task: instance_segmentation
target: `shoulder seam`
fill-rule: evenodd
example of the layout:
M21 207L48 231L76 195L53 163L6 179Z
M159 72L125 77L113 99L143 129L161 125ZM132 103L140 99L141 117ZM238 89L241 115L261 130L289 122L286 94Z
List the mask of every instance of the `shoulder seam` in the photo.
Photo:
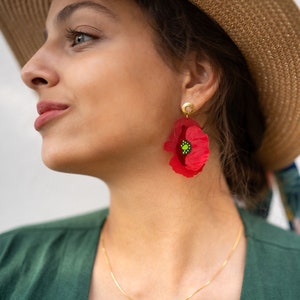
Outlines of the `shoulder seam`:
M246 238L250 238L256 242L260 242L259 243L274 247L281 249L293 251L298 252L300 252L300 243L299 241L299 245L291 246L284 243L281 244L281 243L272 242L268 240L261 239L257 237L250 234L246 234Z

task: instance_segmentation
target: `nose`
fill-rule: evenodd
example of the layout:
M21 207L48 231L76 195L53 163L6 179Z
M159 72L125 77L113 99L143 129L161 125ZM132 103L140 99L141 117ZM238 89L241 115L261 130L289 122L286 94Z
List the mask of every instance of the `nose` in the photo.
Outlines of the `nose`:
M25 65L22 69L21 73L21 77L25 84L30 88L38 92L40 89L47 88L55 86L59 81L59 77L58 73L56 69L57 64L55 62L54 54L49 51L44 47L42 47L36 53Z

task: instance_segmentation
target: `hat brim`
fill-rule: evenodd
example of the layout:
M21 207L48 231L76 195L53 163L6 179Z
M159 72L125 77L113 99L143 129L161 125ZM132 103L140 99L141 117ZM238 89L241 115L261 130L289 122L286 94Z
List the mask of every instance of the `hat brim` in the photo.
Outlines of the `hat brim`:
M258 152L258 156L266 169L273 170L279 169L288 165L300 154L300 10L292 0L251 0L246 1L234 0L190 0L193 4L201 9L221 25L238 47L245 57L253 77L257 85L261 104L266 121L267 128L262 145ZM0 27L19 63L22 67L43 43L43 34L45 21L51 0L0 0Z

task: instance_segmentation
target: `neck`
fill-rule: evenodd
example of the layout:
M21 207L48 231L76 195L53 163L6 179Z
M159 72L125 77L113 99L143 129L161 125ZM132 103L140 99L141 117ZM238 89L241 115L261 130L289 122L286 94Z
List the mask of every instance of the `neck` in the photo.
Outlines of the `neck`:
M228 232L232 235L236 234L237 224L242 224L222 174L218 170L219 168L208 165L201 174L193 178L186 178L175 173L171 170L162 168L153 176L151 172L145 172L143 176L123 176L122 182L110 182L111 202L110 214L107 223L107 235L111 242L129 248L129 241L133 241L133 248L137 247L136 243L140 243L139 248L143 249L144 244L149 250L152 246L156 248L160 245L165 249L167 247L176 248L183 244L182 240L187 240L184 244L185 249L196 240L200 240L209 242L217 236L224 235L224 226L229 227ZM167 182L164 178L168 178Z
M103 231L105 246L112 262L112 268L125 289L134 299L143 299L154 293L156 300L159 296L159 291L169 291L170 299L174 299L175 295L180 295L181 299L201 283L206 282L220 266L231 250L241 226L241 221L221 172L210 163L199 176L192 178L186 178L174 173L168 168L157 168L156 172L146 172L133 176L122 176L122 180L108 182L111 194L111 202L110 213ZM242 266L243 254L232 258L238 259L238 263L232 264ZM225 279L228 274L222 271L223 277L221 281ZM242 269L232 271L242 273ZM227 266L226 271L231 267ZM151 176L147 174L156 174Z

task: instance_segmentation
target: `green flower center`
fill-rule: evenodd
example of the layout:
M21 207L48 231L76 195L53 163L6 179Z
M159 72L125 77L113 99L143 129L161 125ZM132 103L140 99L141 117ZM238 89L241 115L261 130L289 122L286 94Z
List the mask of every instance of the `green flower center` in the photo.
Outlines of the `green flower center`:
M181 146L182 154L185 155L186 155L190 153L192 149L192 146L190 142L186 140L183 140L181 143L180 148Z

